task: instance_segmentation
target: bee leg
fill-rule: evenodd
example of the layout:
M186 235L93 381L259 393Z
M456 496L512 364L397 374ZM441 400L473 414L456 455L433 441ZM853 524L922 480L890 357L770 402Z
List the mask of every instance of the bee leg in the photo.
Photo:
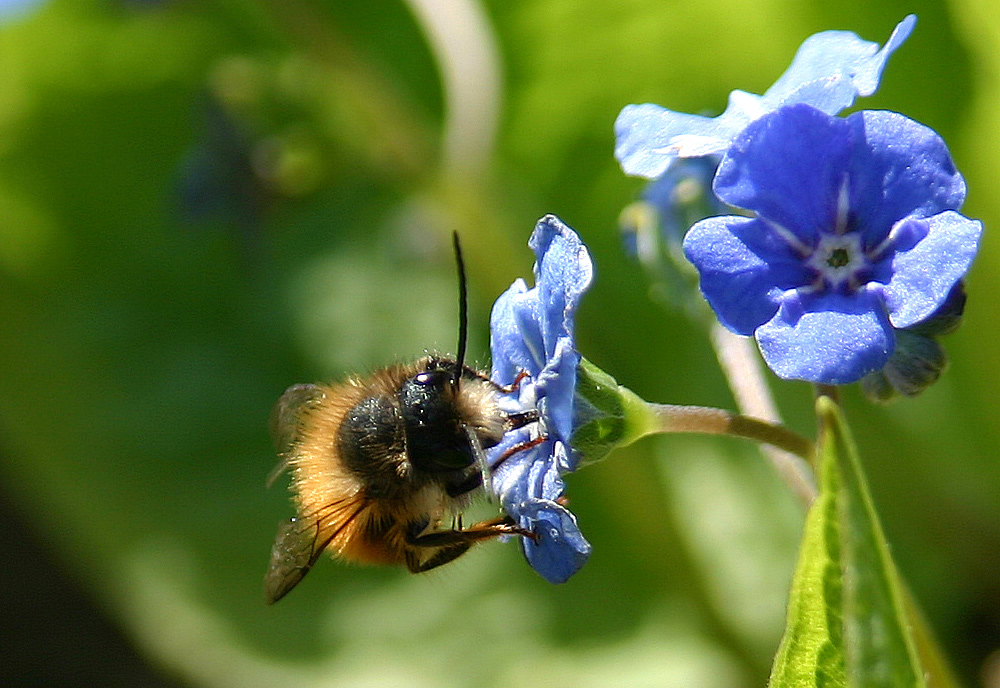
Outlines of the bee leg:
M496 518L474 524L461 533L470 533L478 535L475 539L483 539L491 537L498 537L502 535L517 535L528 538L535 542L538 540L538 535L533 532L517 526L514 521L510 516L501 516Z
M530 377L530 373L525 370L521 370L517 375L511 385L507 386L500 385L492 380L490 376L467 366L463 366L465 376L482 380L489 383L498 391L508 394L517 390L524 379Z
M539 412L535 409L531 409L523 412L510 414L506 415L505 419L508 425L511 430L520 428L539 420Z
M511 518L506 516L478 523L465 530L444 530L421 534L428 524L420 521L412 523L406 541L415 547L434 547L441 548L425 561L421 561L416 550L406 550L406 563L409 570L414 573L424 572L450 562L464 553L477 541L505 535L518 535L536 540L537 536L533 533L515 525Z
M433 569L450 562L457 558L467 551L471 546L472 542L465 542L442 548L426 561L421 561L415 550L408 550L406 553L406 563L408 568L411 573L421 573Z
M511 518L505 516L475 524L464 530L442 530L423 533L427 523L419 521L412 523L406 538L408 544L418 547L438 547L447 548L463 544L468 545L481 540L507 535L518 535L535 539L535 534L515 525Z
M490 467L491 472L496 471L496 469L512 456L520 452L545 442L549 438L545 435L541 435L532 439L512 447L503 453Z
M524 379L530 377L530 374L525 370L521 370L517 375L511 385L505 387L496 383L492 383L487 377L487 381L489 381L496 387L498 391L509 394L517 390Z

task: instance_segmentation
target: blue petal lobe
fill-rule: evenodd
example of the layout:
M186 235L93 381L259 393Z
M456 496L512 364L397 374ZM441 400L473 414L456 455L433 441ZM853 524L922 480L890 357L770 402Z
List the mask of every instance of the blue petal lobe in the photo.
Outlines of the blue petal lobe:
M947 210L958 210L965 199L966 186L961 174L956 169L944 141L931 129L895 112L879 111L862 111L849 116L846 121L854 132L856 143L850 165L850 206L856 215L858 227L871 247L885 238L896 221L909 215L925 217Z
M516 451L505 459L502 464L496 465L503 455L527 443L531 438L531 431L526 427L506 432L500 444L487 450L487 456L492 469L492 488L503 502L518 503L527 498L529 489L528 476L533 466L546 463L552 450L551 442Z
M568 339L560 341L550 361L535 381L536 391L540 407L543 403L542 416L545 421L546 431L557 439L568 442L573 432L573 404L566 401L573 399L576 383L576 370L581 358ZM571 467L575 468L575 461Z
M897 250L892 259L892 278L882 289L893 327L904 328L917 324L931 315L946 301L954 286L967 272L978 250L982 229L982 222L969 219L954 211L950 210L923 220L928 229L927 235L908 250ZM903 223L913 220L903 219Z
M498 474L503 484L501 499L503 508L522 528L533 533L536 540L522 538L522 548L529 564L545 578L554 583L564 582L584 564L592 548L581 534L574 515L567 509L555 501L563 495L564 485L560 474L565 468L566 446L561 442L547 443L547 450L536 452L529 450L533 458L529 461L520 461L518 466L505 475ZM504 471L509 467L505 463L500 470Z
M544 350L544 343L537 320L530 317L532 310L532 298L523 280L518 279L498 298L493 307L490 320L493 378L499 385L510 386L521 369L536 373L542 366L541 356Z
M885 365L895 346L895 338L880 296L863 290L849 297L838 294L824 294L817 297L803 296L792 293L786 295L787 304L783 304L772 320L758 328L755 334L762 354L768 365L779 377L828 384L846 384L854 382Z
M916 16L909 15L897 25L883 48L878 50L878 44L860 39L856 34L844 31L825 31L811 36L804 41L788 69L764 94L764 101L770 110L781 105L802 102L810 104L832 115L853 104L856 95L869 96L877 90L882 72L889 57L908 38L916 23ZM825 82L829 93L825 94L819 86ZM838 97L828 97L835 92Z
M772 318L785 291L808 283L811 275L791 249L760 220L734 216L707 218L694 225L683 240L684 253L699 271L702 292L723 325L737 334L748 336L758 327Z
M852 148L852 128L843 120L831 117L810 106L801 104L782 108L755 121L739 134L721 162L713 186L716 196L731 205L753 211L791 232L808 246L815 246L818 228L832 227L836 216L839 190L845 181L845 175Z
M581 296L592 284L594 271L592 260L588 251L576 234L554 215L547 215L538 222L529 242L538 259L535 265L535 277L541 309L538 315L545 346L545 361L551 359L555 352L557 342L565 338L572 338L575 312Z
M891 54L907 40L916 24L917 18L914 14L910 14L898 24L881 50L870 58L861 60L856 66L854 80L859 95L866 96L872 95L878 88L882 72Z
M525 537L521 539L523 551L531 566L550 583L563 583L583 566L591 552L591 546L580 531L575 517L569 510L553 501L541 499L531 499L522 504L520 526L537 534L537 543Z
M740 112L713 118L674 112L652 103L624 106L614 124L616 140L615 155L626 174L654 179L662 175L676 157L690 157L723 153L731 138L750 120Z
M564 484L559 471L560 462L557 456L565 453L565 446L560 442L549 440L540 444L514 454L498 468L494 474L494 486L507 513L516 519L521 517L521 505L529 500L538 498L552 500L561 497L564 491Z
M789 68L762 96L735 90L731 92L726 110L715 118L673 112L653 104L627 105L615 121L615 155L626 174L655 179L663 174L675 158L722 154L736 135L753 120L784 105L807 103L832 116L852 104L858 95L871 95L878 87L882 72L889 57L909 36L917 19L910 15L899 23L883 48L879 51L876 43L863 40L853 33L841 31L827 31L812 36L803 43Z

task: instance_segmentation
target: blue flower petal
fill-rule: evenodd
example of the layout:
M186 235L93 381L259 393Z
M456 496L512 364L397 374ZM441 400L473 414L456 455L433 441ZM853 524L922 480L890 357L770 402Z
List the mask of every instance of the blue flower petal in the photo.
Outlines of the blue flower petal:
M568 509L554 501L563 495L564 485L561 476L569 460L566 445L561 442L547 442L539 449L534 448L524 452L530 459L515 455L511 460L517 459L516 467L502 466L496 477L500 478L500 494L503 508L521 527L535 534L536 540L522 539L522 548L528 561L543 577L554 583L564 582L584 564L592 549L579 530L575 516Z
M931 129L895 112L877 111L862 111L849 116L846 121L853 129L857 143L850 169L850 206L856 212L858 226L862 228L869 243L874 246L886 236L896 221L909 215L925 217L947 210L958 210L964 201L966 189L964 179L957 171L944 141Z
M561 582L577 571L589 555L590 547L580 533L573 515L558 502L564 492L563 474L576 468L579 459L568 443L573 432L576 372L581 357L574 347L574 315L580 299L593 280L593 266L589 253L576 233L551 214L539 220L529 243L537 258L534 269L536 285L530 289L519 279L496 301L491 316L492 380L502 387L516 387L497 396L501 411L512 414L536 411L538 421L506 432L499 444L486 450L492 473L492 487L507 514L523 528L536 534L537 541L525 540L524 551L531 565L550 581Z
M575 517L569 510L553 501L538 499L533 499L524 503L521 508L522 524L530 524L531 530L537 534L537 542L522 537L522 546L525 556L533 568L547 580L552 583L563 583L577 571L588 559L592 548L580 531Z
M756 330L755 336L766 363L779 377L828 384L845 384L857 381L869 373L880 369L886 364L895 345L895 337L879 294L868 290L849 296L827 293L818 297L802 296L794 292L787 294L774 318Z
M538 300L541 305L540 317L542 333L545 341L545 360L554 357L557 341L573 335L575 310L581 296L591 285L593 278L593 264L589 253L577 235L554 215L547 215L538 222L529 244L538 257L535 267L535 278L538 290Z
M908 250L897 250L892 259L892 277L883 290L892 326L899 328L910 327L928 318L947 300L953 288L967 272L978 250L982 229L982 223L967 218L954 211L946 211L922 221L927 224L927 235Z
M532 313L537 311L536 305L523 280L518 279L495 302L491 315L491 347L493 366L493 378L499 385L510 386L520 370L537 372L544 363L544 343L537 317L531 318Z
M717 118L713 118L673 112L654 104L626 105L616 119L614 127L616 139L615 154L626 174L654 179L662 175L676 157L692 157L722 153L733 136L741 130L749 120L742 112L743 108L733 105L731 100L730 108Z
M542 495L543 486L556 484L551 480L545 481L537 478L555 469L554 457L555 441L546 441L539 445L517 451L509 456L501 465L494 467L492 478L494 491L500 496L502 504L511 516L517 518L519 514L518 505L533 497L557 498L559 493ZM500 454L515 448L531 439L531 432L525 428L516 430L505 435L503 442L498 447Z
M716 195L728 204L755 212L792 233L809 247L815 246L818 228L834 226L839 192L844 183L852 150L852 129L846 121L831 117L808 105L799 104L783 108L755 121L737 136L720 165L713 186Z
M568 339L563 339L558 344L548 363L535 380L535 392L544 421L546 431L557 437L568 441L573 431L573 404L563 402L567 399L572 400L576 385L576 371L581 357ZM576 468L576 460L568 462L567 467L571 470Z
M505 386L511 385L518 372L525 371L536 377L554 355L558 341L572 338L576 305L593 280L593 265L589 253L576 234L556 217L550 214L538 222L529 242L537 257L535 268L536 286L529 290L520 278L495 302L491 317L491 349L495 382Z
M883 48L879 51L876 43L861 40L856 34L844 31L826 31L808 37L800 47L791 65L765 93L763 99L769 110L791 103L804 102L832 115L853 104L855 95L870 96L877 90L882 72L889 57L909 37L916 23L915 15L908 15L897 25ZM843 92L839 99L831 98L824 102L818 97L822 91L809 98L803 98L803 89L810 89L828 80L850 85L849 91L827 87L828 93Z
M810 104L824 112L833 115L850 106L858 95L870 95L876 90L887 59L908 37L917 19L912 14L898 24L886 45L879 52L877 44L862 40L851 32L829 31L814 35L805 41L788 69L762 97L736 90L732 92L725 112L714 118L672 112L654 104L627 105L615 121L616 148L614 153L626 174L654 179L662 175L676 157L691 157L723 153L735 136L752 121L781 106L802 103Z
M772 318L780 304L782 295L787 290L806 283L810 280L809 272L801 264L801 260L761 220L735 216L726 216L705 219L694 225L683 240L684 253L699 271L701 290L722 324L734 332L747 336L752 335L755 329Z

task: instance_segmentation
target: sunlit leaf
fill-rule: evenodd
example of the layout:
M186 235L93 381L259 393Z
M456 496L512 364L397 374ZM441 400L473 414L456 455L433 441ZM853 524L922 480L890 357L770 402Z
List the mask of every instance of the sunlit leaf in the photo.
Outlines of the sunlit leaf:
M837 471L840 486L837 496L837 515L840 522L843 584L844 653L849 685L872 687L925 686L924 677L917 657L915 644L904 609L904 592L862 472L853 440L839 410L828 398L821 398L816 405L823 424L822 457L826 471Z
M818 686L846 686L843 646L843 607L841 538L837 499L840 489L840 476L830 443L824 440L820 448L823 459L819 495L810 510L805 523L799 558L790 593L786 629L773 666L770 684L771 688Z
M821 471L820 493L808 516L789 602L787 628L774 664L770 685L774 688L790 686L855 686L862 687L947 686L955 684L920 614L903 585L889 551L850 433L838 408L825 396L816 403L822 426L819 448Z

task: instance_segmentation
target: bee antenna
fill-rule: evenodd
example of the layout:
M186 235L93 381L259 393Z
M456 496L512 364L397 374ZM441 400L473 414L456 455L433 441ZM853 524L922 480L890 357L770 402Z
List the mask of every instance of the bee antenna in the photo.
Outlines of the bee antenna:
M464 263L458 232L453 233L453 244L457 267L459 286L459 334L455 368L453 379L453 385L457 387L463 371L467 343L468 329L468 310L467 287Z

